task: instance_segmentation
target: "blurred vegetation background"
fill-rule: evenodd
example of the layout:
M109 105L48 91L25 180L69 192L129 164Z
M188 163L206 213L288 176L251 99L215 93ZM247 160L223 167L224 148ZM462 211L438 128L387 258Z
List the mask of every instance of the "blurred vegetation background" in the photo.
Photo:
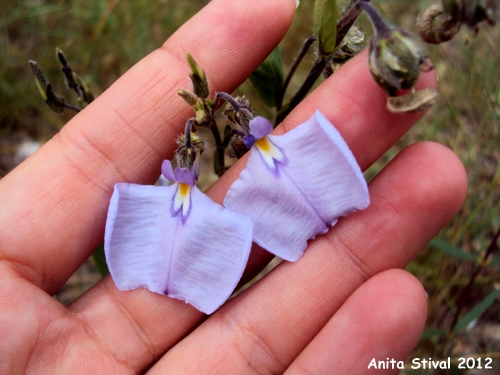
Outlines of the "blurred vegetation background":
M429 316L426 330L415 352L414 357L436 359L450 356L455 360L460 356L494 357L493 368L500 369L500 258L496 235L500 225L499 203L500 199L500 53L500 26L493 28L483 24L478 35L464 27L453 41L436 46L426 45L426 50L433 61L440 78L438 103L428 111L425 117L373 166L365 174L370 179L405 146L421 140L432 140L447 145L459 155L469 174L469 194L463 209L407 268L421 280L429 296ZM57 116L45 106L36 88L28 63L29 59L36 60L52 83L56 93L64 94L75 104L77 97L66 91L54 51L57 46L64 51L73 69L88 83L95 94L101 93L137 61L156 48L184 22L209 0L160 0L153 2L141 0L1 0L0 12L0 178L58 131L74 115L69 111ZM305 39L312 34L313 0L303 0L290 30L280 46L286 72ZM389 23L403 27L415 34L415 18L433 1L389 0L373 0L373 5L377 7ZM68 303L100 278L92 262L86 262L57 297L64 303ZM258 113L271 118L275 114L257 98L251 85L246 81L238 91L248 96ZM295 93L311 66L314 52L310 52L292 81L288 92ZM366 17L362 15L358 23L367 34L366 42L372 32ZM460 372L439 370L433 373L475 373L473 369ZM421 373L403 369L402 373ZM487 370L479 370L478 374L488 374ZM489 248L488 258L483 260Z

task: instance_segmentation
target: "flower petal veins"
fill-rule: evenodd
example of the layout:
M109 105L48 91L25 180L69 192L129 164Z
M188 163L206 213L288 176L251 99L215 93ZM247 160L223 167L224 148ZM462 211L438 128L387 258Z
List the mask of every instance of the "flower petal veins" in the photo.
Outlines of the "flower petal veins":
M110 273L118 289L125 290L144 288L182 300L208 315L213 312L229 298L241 277L247 262L252 242L252 221L245 217L215 203L196 187L182 182L178 182L170 186L149 186L121 183L115 185L108 212L105 235L105 253ZM170 178L176 174L167 172L165 177Z
M336 223L339 217L345 216L354 211L365 209L369 204L369 197L367 185L362 173L352 153L338 131L333 126L318 110L309 120L282 136L267 135L262 137L282 153L276 160L274 156L263 157L266 147L259 147L259 140L255 141L245 168L229 190L224 201L225 206L252 219L254 223L254 241L268 251L288 261L295 261L301 256L307 245L307 240L325 232ZM268 165L271 158L274 162L274 170Z

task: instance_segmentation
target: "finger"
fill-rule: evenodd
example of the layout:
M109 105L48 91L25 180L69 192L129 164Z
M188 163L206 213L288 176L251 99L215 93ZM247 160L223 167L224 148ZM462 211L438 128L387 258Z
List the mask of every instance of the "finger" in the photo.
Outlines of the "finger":
M300 260L295 263L283 263L251 288L234 298L164 356L152 370L151 374L162 373L167 369L171 372L196 373L202 368L211 368L213 373L282 373L335 313L354 290L373 275L387 269L401 267L408 263L417 253L445 224L458 210L464 199L467 185L463 167L457 157L446 148L432 143L422 143L410 147L393 160L370 185L372 203L368 209L351 215L326 234L313 241Z
M113 185L118 182L152 183L159 175L161 160L170 157L175 146L175 136L181 132L192 111L176 94L179 88L189 89L188 67L184 56L188 50L206 72L213 90L231 91L247 77L281 40L291 21L295 8L295 1L244 1L218 0L212 2L201 12L187 23L159 49L152 53L132 68L111 87L69 123L35 155L17 169L0 181L0 257L9 261L18 273L51 293L57 290L74 271L102 241L105 217Z
M404 271L392 269L376 275L360 286L347 300L312 341L300 354L286 371L286 375L301 374L329 375L333 372L341 374L365 374L372 373L379 367L374 367L372 361L383 361L385 366L387 359L399 362L399 369L416 345L424 328L427 314L427 303L425 292L417 279ZM383 374L399 373L398 365L394 364L384 368Z

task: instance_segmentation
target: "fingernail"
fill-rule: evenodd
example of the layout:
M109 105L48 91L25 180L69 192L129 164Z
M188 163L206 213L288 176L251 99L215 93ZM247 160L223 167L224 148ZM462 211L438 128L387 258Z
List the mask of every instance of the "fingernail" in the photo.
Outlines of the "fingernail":
M300 0L295 0L296 7L297 9L300 3Z

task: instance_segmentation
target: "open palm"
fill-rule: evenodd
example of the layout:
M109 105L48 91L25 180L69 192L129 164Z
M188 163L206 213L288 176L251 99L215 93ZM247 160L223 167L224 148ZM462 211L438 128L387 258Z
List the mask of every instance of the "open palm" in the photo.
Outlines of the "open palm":
M404 150L370 183L371 207L341 220L331 231L311 242L304 256L295 263L283 263L260 281L228 302L208 318L187 304L142 289L126 292L118 291L108 276L66 308L51 297L102 241L107 208L115 182L153 183L157 179L162 160L172 156L175 136L181 131L192 110L175 94L178 88L190 88L185 54L188 50L206 72L213 90L229 92L237 87L279 43L294 16L294 0L213 1L180 29L163 46L138 63L33 156L0 181L0 374L127 374L131 373L206 374L300 374L365 373L371 358L404 360L411 352L423 328L426 314L426 299L422 287L414 277L401 270L458 210L465 196L466 176L457 156L436 143L418 143ZM339 129L363 169L367 168L416 122L420 115L393 115L385 109L385 95L372 81L363 52L322 84L288 116L276 131L283 133L308 119L318 108ZM244 157L206 193L219 204L245 164ZM264 250L253 249L246 276L260 270L271 258ZM427 87L435 84L434 75L426 73L419 84Z

